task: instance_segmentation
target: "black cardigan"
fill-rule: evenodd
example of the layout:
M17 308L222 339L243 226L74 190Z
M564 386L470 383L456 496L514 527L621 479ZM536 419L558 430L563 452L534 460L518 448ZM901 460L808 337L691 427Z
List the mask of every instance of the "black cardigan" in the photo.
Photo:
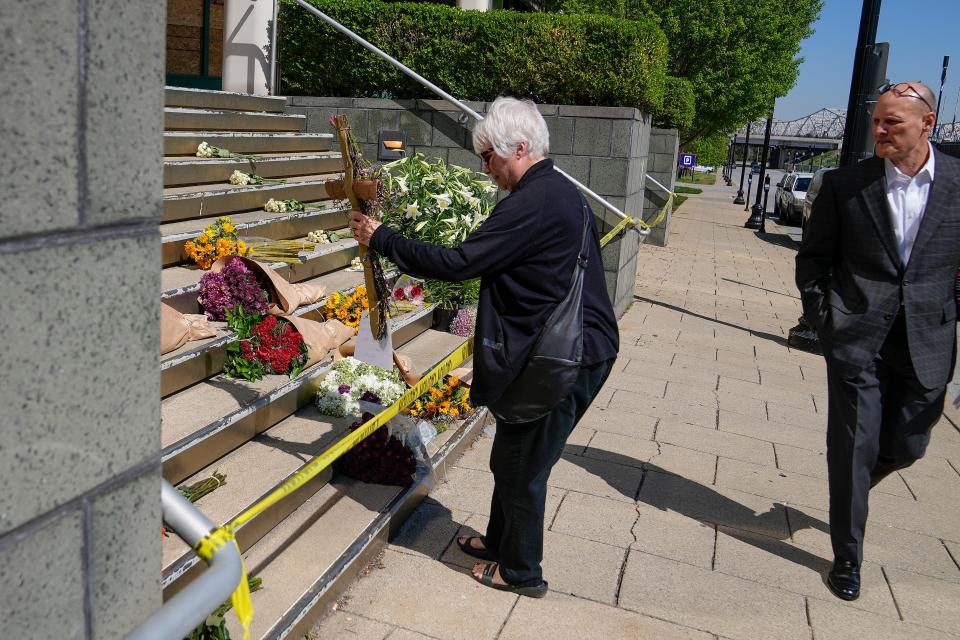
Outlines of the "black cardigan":
M572 183L553 168L552 160L544 159L527 170L512 192L497 205L488 219L463 243L451 249L410 239L382 224L373 235L370 246L393 261L401 271L415 276L457 281L481 277L475 348L475 374L470 396L480 406L497 400L522 369L548 315L563 298L569 288L580 243L583 216L580 196ZM584 316L584 366L616 357L619 345L617 324L604 279L598 233L591 214L590 251L583 292Z

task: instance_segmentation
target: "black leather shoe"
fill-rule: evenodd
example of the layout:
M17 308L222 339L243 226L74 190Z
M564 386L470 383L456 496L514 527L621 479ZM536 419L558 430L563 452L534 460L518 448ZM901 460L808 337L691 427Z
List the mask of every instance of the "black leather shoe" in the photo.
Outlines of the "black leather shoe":
M860 592L860 575L859 566L847 560L836 559L827 577L827 584L832 593L839 598L848 601L856 600L859 596Z

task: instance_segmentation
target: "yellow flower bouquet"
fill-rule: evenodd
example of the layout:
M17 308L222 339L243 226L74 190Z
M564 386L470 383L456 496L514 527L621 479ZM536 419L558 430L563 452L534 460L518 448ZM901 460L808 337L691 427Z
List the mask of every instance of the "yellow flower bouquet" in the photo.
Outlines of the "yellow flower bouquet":
M238 237L237 231L229 216L222 216L209 226L196 238L185 243L184 248L185 254L203 269L209 269L213 262L220 258L233 255L244 256L249 255L249 249L246 243Z
M334 292L327 298L324 309L324 313L327 320L336 319L357 330L363 312L368 310L368 303L365 286L359 286L351 293L347 294L339 292Z
M447 375L442 385L432 387L412 404L404 409L402 413L434 422L439 425L450 421L463 419L473 413L474 408L469 401L469 387L456 376ZM438 427L438 432L443 430Z

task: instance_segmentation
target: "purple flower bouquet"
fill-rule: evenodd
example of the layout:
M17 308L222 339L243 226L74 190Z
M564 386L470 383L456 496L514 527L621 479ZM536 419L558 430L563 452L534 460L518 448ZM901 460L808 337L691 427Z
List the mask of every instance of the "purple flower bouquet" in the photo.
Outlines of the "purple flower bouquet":
M200 281L200 295L199 300L208 318L214 321L224 321L226 308L241 305L246 313L266 313L269 307L269 295L242 259L234 256L222 270L217 272L211 271L204 274Z

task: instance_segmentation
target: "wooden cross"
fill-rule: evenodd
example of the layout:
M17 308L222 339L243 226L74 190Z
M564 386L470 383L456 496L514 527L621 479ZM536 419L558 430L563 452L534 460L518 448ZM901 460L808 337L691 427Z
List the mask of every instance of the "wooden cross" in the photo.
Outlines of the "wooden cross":
M350 133L350 127L346 115L336 115L335 124L337 130L344 169L343 185L345 194L353 209L361 210L360 198L356 194L354 187L354 174L355 168L351 159L349 139ZM369 310L368 315L371 325L372 334L376 337L381 335L378 292L372 266L367 256L368 250L366 246L359 245L359 257L362 262Z

